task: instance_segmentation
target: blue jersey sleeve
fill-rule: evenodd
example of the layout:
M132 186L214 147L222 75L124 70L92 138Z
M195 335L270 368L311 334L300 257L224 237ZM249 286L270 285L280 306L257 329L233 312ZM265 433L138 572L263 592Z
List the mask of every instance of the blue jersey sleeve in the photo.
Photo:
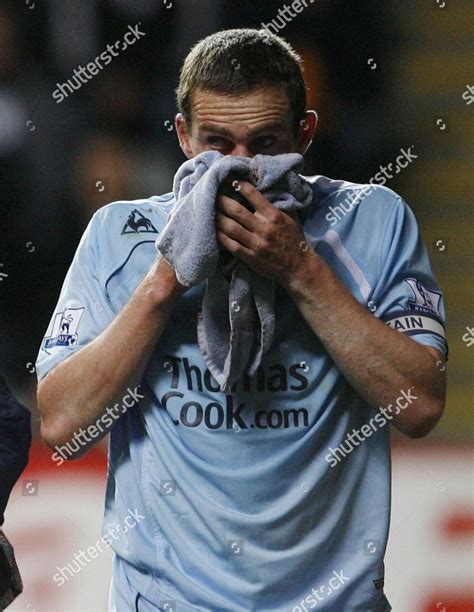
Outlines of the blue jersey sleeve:
M65 278L55 310L41 344L36 363L36 374L39 382L56 365L93 340L113 321L114 315L101 281L100 253L98 251L97 232L100 227L100 218L96 212L89 223L81 239L70 267Z
M426 248L420 236L416 219L411 208L398 196L394 207L388 218L382 240L378 265L378 279L372 295L372 307L374 314L395 330L406 334L419 343L437 348L447 359L448 347L445 330L445 310L443 296L432 271Z

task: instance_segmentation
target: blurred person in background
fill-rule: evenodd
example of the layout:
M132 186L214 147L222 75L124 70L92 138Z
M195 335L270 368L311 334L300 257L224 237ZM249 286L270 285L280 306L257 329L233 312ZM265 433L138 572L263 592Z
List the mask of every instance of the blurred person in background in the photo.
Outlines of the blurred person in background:
M13 397L0 371L0 610L4 610L22 591L23 586L12 546L1 528L4 522L4 514L11 491L27 464L31 438L30 412Z

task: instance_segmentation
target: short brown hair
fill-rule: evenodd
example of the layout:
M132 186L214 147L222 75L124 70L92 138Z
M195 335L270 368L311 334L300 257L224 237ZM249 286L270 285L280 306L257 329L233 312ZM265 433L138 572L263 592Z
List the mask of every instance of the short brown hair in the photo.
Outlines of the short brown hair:
M188 128L191 124L191 104L193 92L198 88L230 95L240 95L263 86L281 87L287 94L293 118L293 126L296 134L300 121L304 118L306 109L306 89L302 73L302 59L284 39L263 29L240 28L219 31L206 37L194 45L185 59L180 72L179 84L176 90L176 98L179 111L183 114Z

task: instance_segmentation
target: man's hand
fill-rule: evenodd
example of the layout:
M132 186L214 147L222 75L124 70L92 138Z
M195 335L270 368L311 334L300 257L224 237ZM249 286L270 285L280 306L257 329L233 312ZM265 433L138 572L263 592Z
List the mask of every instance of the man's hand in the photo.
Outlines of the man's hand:
M338 279L325 261L307 244L295 214L284 213L273 206L249 183L241 181L239 191L256 210L253 214L233 199L225 196L219 196L216 220L218 242L262 275L278 281L283 285L301 313L353 388L373 407L393 405L402 390L412 390L417 399L415 404L393 417L393 424L408 437L423 437L433 428L443 412L445 397L445 374L436 366L443 357L438 351L423 346L401 333L390 328L367 311Z
M245 197L256 211L252 213L234 199L221 194L218 198L216 216L217 242L248 265L256 272L285 286L296 271L301 269L306 261L309 247L305 241L305 237L300 227L296 211L284 212L274 207L250 182L238 181L238 193Z

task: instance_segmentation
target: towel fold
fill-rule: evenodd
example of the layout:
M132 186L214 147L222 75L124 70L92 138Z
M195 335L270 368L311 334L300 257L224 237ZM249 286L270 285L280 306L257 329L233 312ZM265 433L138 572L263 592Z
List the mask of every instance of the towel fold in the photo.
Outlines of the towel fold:
M188 287L207 281L197 325L198 346L209 370L224 392L228 392L244 371L251 376L256 372L264 353L268 351L273 341L275 326L274 304L275 282L258 274L239 259L222 250L216 239L215 210L217 196L229 176L238 176L256 186L263 196L277 208L286 211L298 210L309 206L313 198L311 184L296 172L303 169L303 157L297 153L274 155L256 155L251 158L240 156L225 156L216 151L206 151L182 164L174 178L173 187L176 203L170 215L166 226L156 241L156 248L174 269L179 282Z

